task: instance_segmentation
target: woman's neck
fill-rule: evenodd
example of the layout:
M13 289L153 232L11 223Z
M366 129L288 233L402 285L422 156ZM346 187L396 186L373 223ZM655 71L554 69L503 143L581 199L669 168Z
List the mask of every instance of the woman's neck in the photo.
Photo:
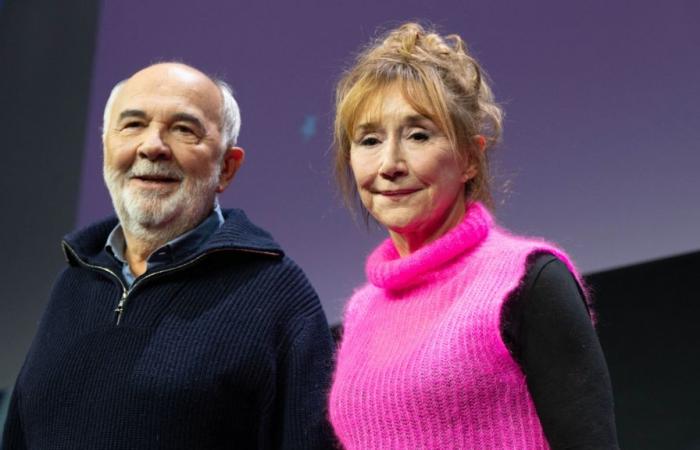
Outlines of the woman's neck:
M439 226L427 227L418 227L414 230L404 232L389 229L389 235L400 257L405 257L438 239L452 229L462 221L465 213L465 206L463 202L458 201L447 211L443 220L439 222Z

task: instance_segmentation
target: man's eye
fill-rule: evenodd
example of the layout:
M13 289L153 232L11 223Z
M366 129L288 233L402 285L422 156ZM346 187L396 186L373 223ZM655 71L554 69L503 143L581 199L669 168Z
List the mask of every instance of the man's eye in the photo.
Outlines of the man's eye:
M131 121L123 124L122 128L125 129L129 129L138 128L143 126L143 123L138 121Z
M173 127L174 131L184 134L195 134L194 130L191 128L187 126L183 125L177 125Z
M365 137L360 140L360 145L365 146L373 146L378 144L381 142L375 137Z

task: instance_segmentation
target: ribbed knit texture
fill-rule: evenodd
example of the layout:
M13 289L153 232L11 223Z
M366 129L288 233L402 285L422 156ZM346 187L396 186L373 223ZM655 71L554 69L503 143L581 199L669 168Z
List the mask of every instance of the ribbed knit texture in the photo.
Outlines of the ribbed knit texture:
M119 272L119 268L102 248L114 221L105 222L66 238L71 265L60 275L16 385L2 446L3 450L100 449L295 449L328 448L331 439L324 413L332 345L329 331L318 298L299 268L286 258L268 234L251 224L240 211L228 211L226 223L192 256L176 263L185 267L138 281L130 293L120 325L116 326L114 309L123 293L117 279L101 269L85 267L85 263Z
M337 365L330 397L330 418L336 433L345 448L352 449L548 449L547 444L522 372L501 339L501 311L504 301L519 285L525 274L528 254L548 251L565 262L572 272L577 273L567 256L545 241L514 237L496 226L487 210L481 204L472 204L460 224L436 241L401 259L391 240L386 240L368 258L366 269L369 282L354 294L346 309L343 338L337 358Z

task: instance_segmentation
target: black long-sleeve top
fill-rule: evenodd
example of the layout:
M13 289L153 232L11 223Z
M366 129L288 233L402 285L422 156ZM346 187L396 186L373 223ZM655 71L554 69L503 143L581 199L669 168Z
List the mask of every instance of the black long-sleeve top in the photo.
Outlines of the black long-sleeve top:
M552 449L583 450L605 450L618 448L614 417L612 387L605 359L580 288L565 264L549 253L535 257L529 266L522 286L507 302L503 310L502 335L507 346L525 374L527 384L547 439Z

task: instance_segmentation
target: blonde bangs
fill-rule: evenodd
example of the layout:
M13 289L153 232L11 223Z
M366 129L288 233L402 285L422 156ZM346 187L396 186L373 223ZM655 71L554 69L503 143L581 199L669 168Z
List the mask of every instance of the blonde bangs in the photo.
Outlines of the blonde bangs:
M423 116L429 119L448 137L452 150L456 152L458 145L454 124L450 114L448 105L442 87L442 82L437 74L421 71L418 75L418 79L401 79L397 81L404 97L414 110Z
M398 87L403 96L412 108L421 115L433 121L448 137L453 148L456 148L456 133L450 117L449 111L440 80L436 74L419 73L410 78L400 77L391 78L377 73L365 75L353 85L339 103L336 118L336 124L342 126L342 132L348 140L345 144L348 150L361 117L370 122L379 121L382 115L383 104L382 100L388 90Z
M351 144L352 137L356 129L361 118L366 115L374 119L381 116L381 101L377 101L389 87L392 84L387 80L377 77L365 76L356 82L347 93L339 105L337 119L349 141L347 144Z

